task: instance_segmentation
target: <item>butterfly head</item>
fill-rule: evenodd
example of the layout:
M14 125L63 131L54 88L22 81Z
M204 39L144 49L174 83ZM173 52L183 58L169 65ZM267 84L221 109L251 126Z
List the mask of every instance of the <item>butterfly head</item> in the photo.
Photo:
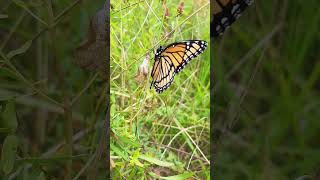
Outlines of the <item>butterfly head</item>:
M155 57L159 56L162 52L164 48L162 47L164 46L161 46L156 50Z

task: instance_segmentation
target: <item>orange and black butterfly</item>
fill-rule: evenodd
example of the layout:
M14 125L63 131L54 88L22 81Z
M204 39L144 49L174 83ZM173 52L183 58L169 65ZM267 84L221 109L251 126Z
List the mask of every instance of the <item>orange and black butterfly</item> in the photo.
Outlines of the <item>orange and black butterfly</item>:
M216 37L222 34L234 21L240 17L242 12L250 5L253 3L253 0L213 0L213 5L212 3L213 9L213 16L211 19L211 36Z
M179 73L191 59L195 58L205 50L207 46L207 42L200 40L189 40L185 41L173 43L164 48L160 46L157 50L155 56L155 60L151 74L152 80L150 90L153 84L155 89L159 94L165 90L170 86L174 79L175 74Z

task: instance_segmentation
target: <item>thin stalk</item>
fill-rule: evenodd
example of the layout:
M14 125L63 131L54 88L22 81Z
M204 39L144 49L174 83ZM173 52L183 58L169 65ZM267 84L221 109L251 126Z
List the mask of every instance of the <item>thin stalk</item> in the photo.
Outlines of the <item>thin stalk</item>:
M44 79L48 79L47 72L47 58L43 58L45 57L43 51L45 48L43 45L43 38L40 38L36 40L36 44L37 48L36 49L37 69L37 77L38 81L42 81ZM44 143L45 137L46 123L48 116L48 111L42 108L39 108L36 113L36 124L35 122L36 129L36 133L37 141L36 141L38 148ZM44 91L46 91L47 87L47 81L43 81L43 83L40 83L40 88ZM41 24L41 23L37 21L37 30L40 30L42 25ZM37 9L37 15L41 17L41 9Z
M12 36L15 31L16 33L16 31L18 27L21 23L26 15L26 13L27 12L23 11L13 26L10 31L8 35L7 34L5 38L2 42L0 46L0 51L4 48Z
M46 95L46 94L39 89L34 86L34 83L25 78L17 69L10 61L5 54L1 51L0 50L0 55L4 60L4 61L6 64L20 80L27 84L32 90L39 94L43 97L50 101L51 102L59 106L61 106L61 104L55 100Z
M66 156L72 157L72 148L73 144L72 139L73 132L72 125L72 117L71 104L66 87L65 74L57 59L55 55L56 54L55 41L55 30L53 25L55 20L53 12L52 2L51 0L47 0L48 20L49 27L48 33L49 49L51 49L51 53L50 55L52 62L53 60L54 66L55 74L57 74L59 81L58 85L61 90L63 99L64 118L65 128L66 151ZM66 170L65 179L67 180L71 180L72 174L72 159L68 159L66 163Z
M54 22L51 24L47 24L49 25L45 27L39 31L38 32L38 33L33 36L32 40L34 40L38 38L43 33L53 28L60 22L61 18L69 12L70 12L72 8L73 8L83 0L77 0L75 1L69 6L65 9L58 15L54 18Z

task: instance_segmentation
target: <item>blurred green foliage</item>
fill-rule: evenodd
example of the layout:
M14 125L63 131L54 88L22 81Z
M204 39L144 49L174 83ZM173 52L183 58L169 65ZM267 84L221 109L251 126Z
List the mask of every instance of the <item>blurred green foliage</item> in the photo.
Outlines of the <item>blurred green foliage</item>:
M214 128L216 152L214 174L217 179L297 179L301 177L316 179L320 179L320 146L319 142L320 114L319 108L320 102L319 90L320 76L320 50L319 46L320 38L320 2L316 0L304 1L299 0L293 1L257 1L245 11L242 17L225 33L223 37L216 41L213 53L215 74L214 107ZM265 38L271 35L271 38Z
M89 26L89 20L97 11L103 8L104 1L81 1L77 0L71 1L53 1L49 0L43 1L32 0L28 1L14 0L2 0L0 4L0 135L1 146L0 177L4 179L106 179L106 161L99 157L105 157L106 153L102 147L103 123L105 115L105 83L96 73L85 71L74 65L72 61L76 60L73 56L74 49L84 40Z

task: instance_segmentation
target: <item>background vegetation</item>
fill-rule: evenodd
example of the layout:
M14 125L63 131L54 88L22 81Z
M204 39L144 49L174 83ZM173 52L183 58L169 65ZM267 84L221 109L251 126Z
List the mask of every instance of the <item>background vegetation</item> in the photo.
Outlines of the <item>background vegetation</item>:
M103 8L104 1L84 1L76 0L72 1L2 0L0 4L0 112L0 136L1 148L0 179L106 179L106 162L101 158L103 150L100 145L104 142L101 138L103 131L103 127L105 104L105 85L101 77L94 73L82 70L71 62L79 60L73 57L74 51L85 38L89 23L89 17L93 16L98 10Z
M214 99L214 141L216 149L214 175L216 179L275 179L279 180L290 179L319 179L320 147L319 141L320 113L319 108L320 98L319 94L320 72L320 31L320 2L316 0L303 1L299 0L293 1L286 0L282 1L262 1L256 0L254 4L245 11L243 15L220 39L216 40L213 53L215 81Z
M154 61L154 50L161 45L165 45L177 41L192 39L201 39L209 42L210 37L209 20L209 2L202 0L186 1L182 7L179 0L167 1L149 0L136 3L124 1L111 1L111 17L110 21L111 41L111 123L111 163L112 179L124 178L129 179L153 179L157 178L164 179L209 179L210 169L209 163L210 157L209 138L210 68L210 55L209 48L198 58L191 61L183 71L176 76L172 85L163 94L157 94L154 89L149 89L151 80L149 76L137 75L139 67L146 57L149 61L149 70L150 72ZM177 8L182 9L182 14L178 15Z

